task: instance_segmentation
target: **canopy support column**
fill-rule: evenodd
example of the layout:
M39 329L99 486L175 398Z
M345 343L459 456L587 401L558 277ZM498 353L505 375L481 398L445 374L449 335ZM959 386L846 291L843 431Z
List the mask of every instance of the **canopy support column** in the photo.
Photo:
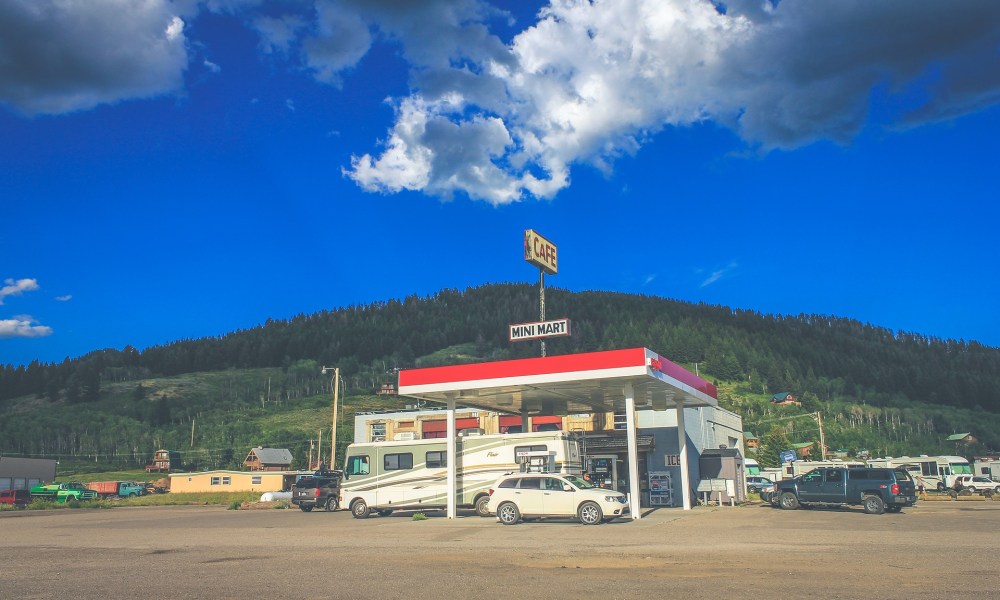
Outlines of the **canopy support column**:
M637 520L641 518L640 505L641 501L639 480L641 475L638 471L637 430L634 391L632 383L626 383L624 387L628 456L629 484L630 508L632 519Z
M679 456L681 471L681 485L679 489L683 500L683 510L691 510L690 476L689 472L684 413L684 404L682 399L678 399L676 403Z
M455 430L456 426L455 408L456 404L455 396L453 393L448 395L447 400L447 434L446 438L447 450L447 487L448 491L447 506L447 518L451 519L455 519L457 515L456 494L457 496L457 463L456 440Z

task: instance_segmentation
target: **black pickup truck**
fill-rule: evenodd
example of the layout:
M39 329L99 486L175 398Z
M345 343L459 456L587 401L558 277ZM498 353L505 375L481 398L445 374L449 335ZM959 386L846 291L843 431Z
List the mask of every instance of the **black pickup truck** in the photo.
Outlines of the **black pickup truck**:
M342 477L342 471L334 471L325 470L317 471L312 475L304 476L297 481L292 489L292 504L298 506L303 512L308 512L317 507L321 507L330 512L337 510L339 506L340 484Z
M784 509L795 509L802 505L815 504L838 504L861 505L867 514L896 513L906 506L912 506L916 501L915 483L904 469L880 468L839 468L821 467L789 480L778 481L771 500L772 504Z

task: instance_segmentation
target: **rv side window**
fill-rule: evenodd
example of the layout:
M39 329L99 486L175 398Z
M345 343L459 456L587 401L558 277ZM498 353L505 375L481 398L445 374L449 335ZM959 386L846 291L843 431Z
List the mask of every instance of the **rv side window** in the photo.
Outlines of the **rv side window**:
M447 466L447 452L443 451L431 451L426 453L425 458L426 468L442 468Z
M367 455L362 456L349 456L345 472L345 476L358 475L366 475L370 473L369 458Z
M517 446L514 448L514 452L515 458L519 453L538 452L545 452L549 449L544 445L533 445L531 446Z
M413 460L412 453L401 453L399 454L386 454L384 457L384 471L413 469Z

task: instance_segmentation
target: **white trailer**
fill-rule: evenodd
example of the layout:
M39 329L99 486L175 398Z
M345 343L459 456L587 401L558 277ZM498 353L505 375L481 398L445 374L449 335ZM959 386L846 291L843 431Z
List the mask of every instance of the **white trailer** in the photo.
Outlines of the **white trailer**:
M966 458L958 456L947 455L935 456L921 455L916 457L903 456L899 457L887 457L867 460L868 466L873 467L902 467L919 483L917 476L921 478L926 489L942 491L953 486L957 475L973 475L972 467Z
M341 506L350 508L355 518L367 518L372 511L384 516L396 510L431 510L446 509L448 498L446 438L420 440L355 443L348 446L341 485ZM581 454L575 434L559 431L548 431L516 434L462 435L456 438L456 453L457 507L474 508L482 516L489 516L486 507L489 497L489 489L501 475L513 472L549 472L582 475Z
M984 476L996 481L1000 481L1000 459L994 456L986 457L974 457L974 474Z

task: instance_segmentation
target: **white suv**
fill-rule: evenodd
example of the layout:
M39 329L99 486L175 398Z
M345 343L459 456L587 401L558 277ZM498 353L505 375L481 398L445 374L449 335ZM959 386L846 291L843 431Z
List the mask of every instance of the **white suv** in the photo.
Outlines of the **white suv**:
M974 493L989 490L1000 494L1000 482L993 481L987 477L983 476L963 475L956 476L956 481L961 484L963 488L967 489Z
M500 478L491 490L487 509L490 514L495 514L500 522L506 525L513 525L525 518L577 518L581 523L590 525L602 523L624 515L629 509L627 497L620 493L596 487L576 475L538 474L512 474Z

